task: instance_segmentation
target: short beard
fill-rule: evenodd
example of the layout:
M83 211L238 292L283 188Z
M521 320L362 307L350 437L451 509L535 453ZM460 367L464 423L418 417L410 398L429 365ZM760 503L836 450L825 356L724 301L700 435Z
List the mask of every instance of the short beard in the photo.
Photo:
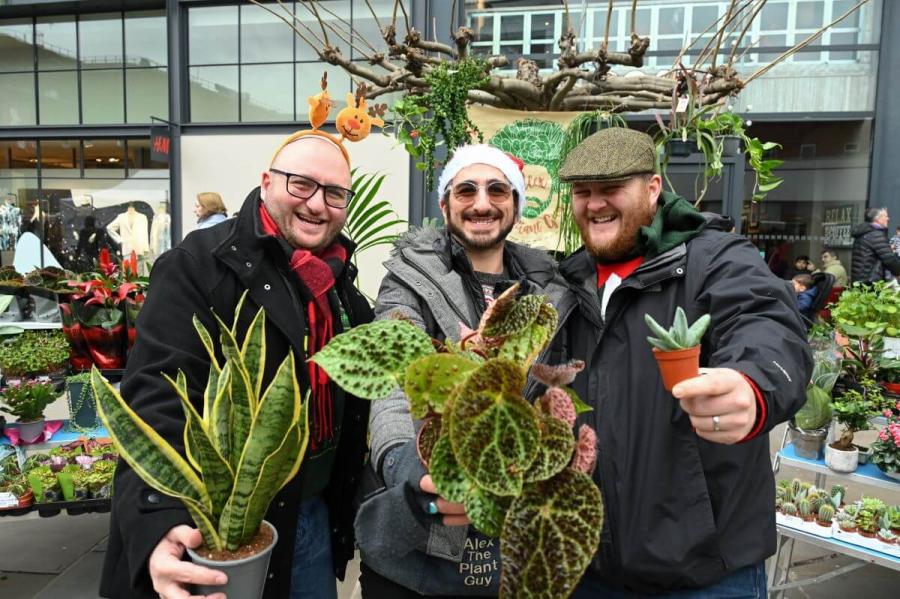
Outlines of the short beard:
M515 226L515 219L512 219L510 223L493 237L471 237L460 227L455 222L450 219L449 210L445 210L444 218L448 232L462 244L465 249L476 251L494 249L504 242ZM501 213L500 218L503 217Z
M589 236L589 224L578 223L585 249L598 263L616 263L632 257L637 244L638 236L641 227L648 226L652 223L656 213L656 207L642 200L633 208L626 213L620 213L619 217L622 219L621 229L617 236L612 240L603 244L594 243Z

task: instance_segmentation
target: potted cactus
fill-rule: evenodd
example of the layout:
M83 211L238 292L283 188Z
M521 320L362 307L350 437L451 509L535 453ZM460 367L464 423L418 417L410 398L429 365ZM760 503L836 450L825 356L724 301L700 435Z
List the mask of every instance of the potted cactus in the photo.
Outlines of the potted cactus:
M652 351L660 369L665 389L670 392L677 383L699 375L700 342L712 319L708 313L700 317L689 326L684 310L679 306L676 310L673 326L667 330L655 321L649 314L645 314L645 322L656 337L647 337L648 342L653 346Z
M271 551L278 539L276 529L262 519L276 493L296 475L305 454L309 433L306 402L302 400L296 377L293 352L286 356L268 387L263 389L261 365L266 364L265 315L262 309L256 315L243 342L236 339L237 330L218 320L225 363L219 365L210 335L195 316L194 325L210 355L211 365L202 414L190 403L185 375L180 372L174 380L164 374L184 407L187 456L181 455L134 412L94 366L90 376L99 414L121 456L148 485L183 502L202 535L205 545L188 552L194 562L226 573L229 581L225 586L196 586L196 595L224 592L229 597L261 597Z
M858 531L859 534L865 537L872 538L875 536L879 528L879 522L886 508L885 504L881 500L876 498L864 497L855 517Z
M876 536L881 541L887 544L895 544L897 541L897 535L891 531L892 521L891 517L886 511L882 516L879 522L880 527Z
M816 516L816 523L821 526L831 528L835 513L835 508L829 502L821 506Z

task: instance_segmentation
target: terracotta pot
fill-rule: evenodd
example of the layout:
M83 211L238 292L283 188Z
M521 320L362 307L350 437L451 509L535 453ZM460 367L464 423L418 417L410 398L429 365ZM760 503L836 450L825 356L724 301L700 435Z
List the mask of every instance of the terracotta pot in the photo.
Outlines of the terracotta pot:
M416 437L416 448L418 456L424 467L428 468L433 448L440 434L442 419L438 416L425 417Z
M875 532L871 532L865 531L861 529L857 529L858 534L859 534L864 537L868 538L872 538L876 537L876 533Z
M34 496L33 491L29 489L22 496L18 497L18 508L24 508L30 506L34 501Z
M832 522L823 522L816 519L816 524L824 528L829 528L832 526Z
M652 348L653 354L658 364L665 389L670 392L674 386L680 382L699 375L699 365L700 345L687 349L671 351L662 351L656 348Z

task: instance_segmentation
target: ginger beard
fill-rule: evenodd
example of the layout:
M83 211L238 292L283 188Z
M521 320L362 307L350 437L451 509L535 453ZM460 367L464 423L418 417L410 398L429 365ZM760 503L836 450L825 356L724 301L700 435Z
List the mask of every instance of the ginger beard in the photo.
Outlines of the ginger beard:
M651 224L656 213L656 202L651 202L649 186L644 178L634 178L619 186L608 196L604 206L593 208L590 202L581 197L573 189L574 215L586 250L598 263L616 263L632 257L631 253L636 245L640 228Z

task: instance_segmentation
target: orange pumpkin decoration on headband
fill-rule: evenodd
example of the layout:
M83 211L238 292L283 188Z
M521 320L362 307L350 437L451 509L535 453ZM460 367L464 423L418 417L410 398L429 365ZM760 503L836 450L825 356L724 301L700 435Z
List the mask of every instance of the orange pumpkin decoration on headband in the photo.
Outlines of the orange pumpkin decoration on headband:
M347 107L341 110L336 117L335 124L337 130L341 137L353 142L359 141L368 136L373 124L379 127L384 127L384 121L380 118L371 116L366 112L367 104L364 96L365 88L360 85L355 96L351 93L347 93Z

